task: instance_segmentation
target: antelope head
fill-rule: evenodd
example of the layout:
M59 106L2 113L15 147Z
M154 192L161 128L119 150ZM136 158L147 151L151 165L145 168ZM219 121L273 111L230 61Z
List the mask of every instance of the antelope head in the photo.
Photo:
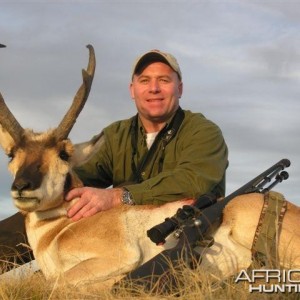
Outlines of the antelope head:
M73 177L72 167L80 164L88 159L99 147L102 144L103 138L101 133L88 142L75 145L67 138L71 130L88 97L94 76L96 63L94 50L92 46L88 44L89 54L89 62L86 70L82 70L83 81L75 96L72 104L60 123L56 128L40 133L22 127L8 108L1 94L0 95L0 144L10 159L8 167L14 178L11 188L11 195L17 208L24 212L29 211L41 211L58 206L64 201L64 193L72 184Z

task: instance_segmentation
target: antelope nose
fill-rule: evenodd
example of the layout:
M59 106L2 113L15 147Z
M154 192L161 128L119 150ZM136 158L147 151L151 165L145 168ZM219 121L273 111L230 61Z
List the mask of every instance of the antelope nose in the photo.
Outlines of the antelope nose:
M22 180L18 179L20 180L16 180L13 182L12 189L14 190L18 190L16 191L21 192L26 189L30 188L30 186L31 186L29 181L27 181L20 179Z

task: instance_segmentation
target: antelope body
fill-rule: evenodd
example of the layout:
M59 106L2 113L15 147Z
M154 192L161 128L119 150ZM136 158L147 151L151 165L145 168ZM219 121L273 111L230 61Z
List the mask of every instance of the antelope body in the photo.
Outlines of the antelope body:
M170 237L164 246L156 246L146 236L146 231L166 218L175 214L177 210L185 204L191 204L190 200L177 201L160 206L120 206L73 223L67 216L67 209L75 202L64 202L64 194L72 188L83 185L71 168L87 161L101 146L106 138L100 133L88 142L74 145L68 140L68 135L87 99L91 86L95 70L95 55L92 46L88 46L90 55L87 71L83 70L83 82L76 95L71 107L57 128L39 134L22 128L7 107L0 94L0 143L6 153L11 158L9 169L14 176L11 193L15 205L25 215L26 229L29 241L38 264L47 279L63 276L68 282L75 284L89 280L98 279L102 281L119 277L134 269L168 247L175 246L176 240ZM222 225L213 233L215 244L204 251L201 267L221 276L228 276L248 267L251 263L251 246L263 203L263 194L249 194L234 198L224 210ZM300 237L298 231L300 227L300 208L288 202L288 207L282 224L282 228L278 244L280 263L284 268L300 268Z

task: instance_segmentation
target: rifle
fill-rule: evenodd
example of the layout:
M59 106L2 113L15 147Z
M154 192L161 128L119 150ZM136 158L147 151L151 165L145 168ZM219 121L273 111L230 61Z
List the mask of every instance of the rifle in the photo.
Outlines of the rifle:
M208 241L208 234L211 227L219 226L222 221L222 213L225 206L234 198L239 195L251 193L265 193L269 191L276 185L289 177L288 173L284 169L290 166L290 161L287 159L283 159L278 162L244 185L223 199L218 201L215 195L211 194L205 194L199 197L193 205L186 205L179 209L173 217L165 219L163 223L157 225L147 231L148 237L157 244L163 244L167 236L174 231L179 240L176 246L170 249L165 250L156 256L128 274L120 281L115 284L113 290L117 291L119 286L124 286L128 288L134 286L141 286L146 291L152 291L161 293L165 293L177 286L177 282L174 273L182 264L182 260L187 265L192 268L201 262L201 253L194 251L194 248L202 242ZM269 183L267 187L264 186Z

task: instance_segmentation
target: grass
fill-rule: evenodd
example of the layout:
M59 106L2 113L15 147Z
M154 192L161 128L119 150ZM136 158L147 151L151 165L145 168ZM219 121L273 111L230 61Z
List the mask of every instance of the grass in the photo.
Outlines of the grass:
M244 282L234 283L235 278L229 278L225 280L216 278L212 278L209 274L204 274L201 269L193 270L185 268L181 268L176 274L176 280L179 286L177 290L173 289L169 294L165 295L158 294L154 292L151 293L143 291L141 287L137 287L132 284L130 288L120 287L117 293L112 292L109 288L103 289L98 286L97 282L76 287L65 284L59 284L56 282L49 282L45 280L41 273L36 273L32 276L0 282L0 299L7 300L18 299L26 300L75 299L90 299L113 300L119 299L168 300L174 299L195 300L222 300L226 299L239 300L273 299L277 300L286 299L300 299L299 294L283 293L274 294L250 293L248 283Z

